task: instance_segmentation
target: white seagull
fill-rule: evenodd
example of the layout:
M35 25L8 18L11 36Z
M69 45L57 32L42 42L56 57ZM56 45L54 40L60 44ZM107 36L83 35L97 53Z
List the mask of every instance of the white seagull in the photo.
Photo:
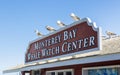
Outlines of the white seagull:
M42 32L41 34L36 28L35 32L37 36L43 36Z
M112 32L108 31L106 31L106 33L109 37L110 38L112 37L110 36L115 36L116 34Z
M46 29L50 31L56 31L55 28L54 28L50 26L46 26Z
M81 19L73 13L70 14L70 16L74 19L72 20L78 21Z
M62 22L58 20L57 22L57 26L58 25L61 27L65 27L66 25Z

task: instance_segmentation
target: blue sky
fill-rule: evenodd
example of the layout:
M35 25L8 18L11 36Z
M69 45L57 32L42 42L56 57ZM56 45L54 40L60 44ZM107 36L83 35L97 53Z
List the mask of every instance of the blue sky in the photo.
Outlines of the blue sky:
M0 52L0 61L1 59L0 66L0 75L2 75L2 70L7 68L10 67L15 66L18 64L24 63L24 55L29 42L37 38L39 38L35 35L34 30L37 29L41 32L46 35L50 33L45 29L46 24L52 26L57 29L59 29L59 28L56 23L57 20L61 20L63 22L68 25L69 24L73 22L74 22L69 15L73 12L81 18L89 17L93 22L96 22L97 26L102 27L103 32L102 30L103 35L105 35L105 31L108 30L114 32L119 35L120 35L120 0L75 0L50 0L0 0ZM13 73L11 74L4 74L7 75L17 75L17 73Z

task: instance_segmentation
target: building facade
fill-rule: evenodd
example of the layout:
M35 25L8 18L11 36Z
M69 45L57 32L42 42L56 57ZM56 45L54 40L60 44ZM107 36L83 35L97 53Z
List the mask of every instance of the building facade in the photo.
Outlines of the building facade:
M97 27L95 23L93 22L88 18L84 18L82 19L64 27L50 34L39 38L30 42L27 50L25 54L25 63L21 65L14 67L10 69L4 70L3 73L17 72L21 72L21 75L120 75L120 42L119 44L120 37L118 36L111 38L102 38L101 33L101 28Z

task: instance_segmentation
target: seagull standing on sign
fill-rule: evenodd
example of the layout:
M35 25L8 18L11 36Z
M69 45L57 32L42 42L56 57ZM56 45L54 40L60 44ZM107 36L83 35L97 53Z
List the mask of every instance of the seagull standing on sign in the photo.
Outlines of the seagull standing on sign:
M41 34L36 28L35 32L37 36L43 36L42 32Z
M62 22L58 20L57 23L57 25L61 27L65 27L66 25Z
M70 16L71 16L73 20L78 21L81 19L73 13L71 13Z
M56 31L55 28L54 28L50 26L46 26L46 29L50 31Z

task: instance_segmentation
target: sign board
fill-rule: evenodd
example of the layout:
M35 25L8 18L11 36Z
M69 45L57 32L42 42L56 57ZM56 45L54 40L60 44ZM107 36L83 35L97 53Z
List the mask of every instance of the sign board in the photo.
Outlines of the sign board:
M48 35L48 36L41 37L40 39L35 40L29 44L28 50L27 51L25 55L25 62L31 62L33 61L45 59L54 57L58 57L58 56L62 57L64 55L76 53L76 54L78 53L90 51L95 50L101 50L99 49L100 43L100 38L99 34L100 36L99 28L96 27L95 23L91 23L90 19L89 18L85 18L79 21L77 21L71 24L66 26L59 30L54 32L53 33Z

